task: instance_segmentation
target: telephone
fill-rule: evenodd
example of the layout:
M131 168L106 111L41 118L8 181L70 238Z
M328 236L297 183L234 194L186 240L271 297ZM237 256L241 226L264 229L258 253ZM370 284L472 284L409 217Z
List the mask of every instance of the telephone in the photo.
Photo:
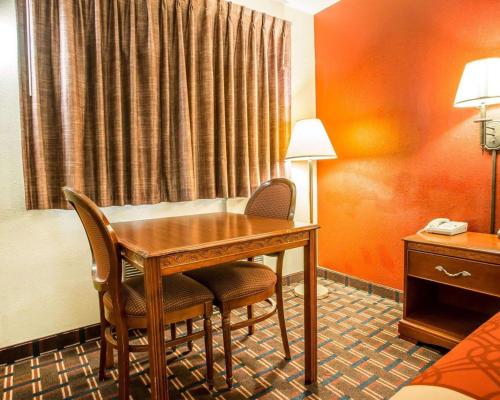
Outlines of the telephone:
M446 218L438 218L429 222L423 231L430 233L446 235L451 236L467 232L468 226L468 222L459 222L451 221Z

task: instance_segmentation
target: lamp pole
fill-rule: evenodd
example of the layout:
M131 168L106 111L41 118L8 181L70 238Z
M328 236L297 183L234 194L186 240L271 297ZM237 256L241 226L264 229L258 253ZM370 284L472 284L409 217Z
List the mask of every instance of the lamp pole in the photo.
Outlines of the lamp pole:
M309 222L314 225L314 163L314 159L308 159L309 190ZM320 299L325 298L329 295L329 291L327 287L317 284L317 298ZM296 296L303 298L304 296L304 285L300 284L295 287L294 292ZM316 240L316 245L315 258L314 263L316 269L318 266L318 244Z
M313 172L313 160L309 158L308 162L309 182L309 205L310 221L309 221L312 225L314 222L314 196L313 192L314 188L313 183L314 179Z
M490 233L495 235L496 231L495 223L496 219L496 191L497 169L497 150L493 148L492 153L492 182L491 197L490 220Z

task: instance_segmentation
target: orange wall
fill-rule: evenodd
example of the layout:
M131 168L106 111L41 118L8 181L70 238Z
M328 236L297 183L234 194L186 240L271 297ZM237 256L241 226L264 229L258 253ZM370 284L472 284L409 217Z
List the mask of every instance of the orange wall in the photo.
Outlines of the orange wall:
M342 0L315 17L317 108L318 117L323 120L339 156L339 160L319 162L318 175L319 179L320 265L396 288L403 287L403 246L400 238L415 232L433 218L442 216L470 222L470 230L487 232L489 227L490 155L479 150L479 133L473 121L478 115L475 110L453 108L453 101L465 62L479 58L500 55L500 0ZM492 115L500 116L499 108L492 110Z

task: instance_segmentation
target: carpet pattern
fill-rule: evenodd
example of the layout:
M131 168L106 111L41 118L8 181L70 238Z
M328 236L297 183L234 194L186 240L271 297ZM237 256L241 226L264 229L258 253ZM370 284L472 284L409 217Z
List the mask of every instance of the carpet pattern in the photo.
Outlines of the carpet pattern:
M318 340L319 378L317 384L305 386L303 368L303 300L294 297L291 286L285 290L287 324L293 361L285 362L277 319L271 318L258 325L253 336L248 336L245 330L233 332L233 348L234 388L228 392L224 383L225 368L219 315L213 316L214 328L215 388L211 393L206 385L203 340L196 341L193 352L189 353L184 345L166 355L171 399L279 399L283 400L316 399L386 399L436 361L442 355L434 350L404 341L397 337L397 324L402 315L402 305L390 300L323 279L322 284L330 288L330 297L319 301L318 314ZM30 399L112 399L117 397L117 370L108 371L106 382L97 382L99 343L94 341L0 367L0 399L5 400ZM149 399L148 387L150 383L147 354L137 353L131 355L131 399ZM138 341L145 342L141 332L135 332ZM234 319L246 315L246 309Z

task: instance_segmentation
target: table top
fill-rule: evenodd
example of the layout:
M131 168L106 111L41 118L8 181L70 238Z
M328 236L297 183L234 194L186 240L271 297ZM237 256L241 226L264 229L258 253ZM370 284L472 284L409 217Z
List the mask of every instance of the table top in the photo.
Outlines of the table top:
M233 213L223 213L203 214L113 223L112 226L117 235L120 245L132 251L140 253L146 257L153 257L214 246L242 242L250 240L318 229L318 225L278 219L265 218Z
M411 242L428 244L446 247L450 247L490 253L500 253L500 240L495 234L491 234L472 232L468 232L453 236L440 235L423 232L404 238L404 241Z

